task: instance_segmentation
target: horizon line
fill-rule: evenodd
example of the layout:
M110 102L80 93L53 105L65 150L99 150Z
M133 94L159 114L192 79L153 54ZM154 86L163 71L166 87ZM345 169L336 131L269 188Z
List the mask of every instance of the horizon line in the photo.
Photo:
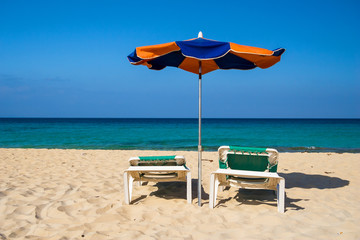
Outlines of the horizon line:
M0 119L194 119L198 120L198 118L196 117L0 117ZM213 117L203 117L202 120L205 119L300 119L305 119L303 120L310 119L308 120L315 119L330 119L339 120L343 119L356 120L360 120L360 118L337 117L225 117L221 118Z

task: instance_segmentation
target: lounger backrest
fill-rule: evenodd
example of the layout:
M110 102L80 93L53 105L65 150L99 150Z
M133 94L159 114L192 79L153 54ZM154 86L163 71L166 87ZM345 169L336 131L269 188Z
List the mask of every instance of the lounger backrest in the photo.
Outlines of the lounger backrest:
M180 166L185 165L185 158L182 156L178 156L172 155L174 156L155 156L137 157L131 158L130 157L129 162L131 166Z
M220 157L219 162L219 168L228 168L236 170L263 171L277 172L277 151L273 149L257 148L235 147L221 147L219 150Z

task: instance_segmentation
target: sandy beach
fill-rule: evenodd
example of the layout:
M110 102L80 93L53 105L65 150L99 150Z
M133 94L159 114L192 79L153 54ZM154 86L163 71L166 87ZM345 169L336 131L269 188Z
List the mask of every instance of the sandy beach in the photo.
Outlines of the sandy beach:
M360 154L346 153L280 153L278 173L286 179L286 210L284 214L277 212L275 197L271 191L261 190L238 190L234 188L219 193L217 205L212 211L208 206L209 180L211 171L218 169L217 152L203 152L203 207L197 207L197 153L189 151L72 150L44 149L0 149L0 239L172 239L360 239L360 206L359 202L360 196ZM144 186L134 186L132 205L124 205L123 172L128 166L127 160L132 156L157 155L184 155L192 172L193 204L186 204L186 183L150 183Z

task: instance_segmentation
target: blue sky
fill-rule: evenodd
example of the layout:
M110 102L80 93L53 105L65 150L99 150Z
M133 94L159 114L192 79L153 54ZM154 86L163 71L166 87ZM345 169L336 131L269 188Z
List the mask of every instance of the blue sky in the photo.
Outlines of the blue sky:
M203 76L203 118L360 118L360 33L358 25L360 21L360 1L223 1L226 5L219 6L219 1L99 1L0 1L0 117L196 117L198 113L198 84L197 75L174 68L167 68L161 71L148 70L145 66L132 66L125 57L137 47L193 38L202 30L206 38L271 49L282 47L287 49L279 63L268 69L240 70L218 70Z

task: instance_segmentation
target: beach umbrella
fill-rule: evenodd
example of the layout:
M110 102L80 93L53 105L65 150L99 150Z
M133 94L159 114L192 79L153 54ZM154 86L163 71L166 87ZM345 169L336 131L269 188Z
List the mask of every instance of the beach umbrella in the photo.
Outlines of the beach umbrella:
M285 49L281 48L271 51L266 49L241 45L230 42L222 42L203 38L202 32L199 32L198 38L191 39L183 41L176 41L162 44L138 47L127 57L131 64L136 65L144 65L153 70L161 70L168 66L179 68L198 75L199 83L199 114L198 153L198 205L201 206L202 155L201 134L201 114L202 110L201 97L202 91L201 87L202 83L202 75L218 69L237 69L246 70L253 69L257 67L264 68L270 67L280 61L280 57L284 53Z

